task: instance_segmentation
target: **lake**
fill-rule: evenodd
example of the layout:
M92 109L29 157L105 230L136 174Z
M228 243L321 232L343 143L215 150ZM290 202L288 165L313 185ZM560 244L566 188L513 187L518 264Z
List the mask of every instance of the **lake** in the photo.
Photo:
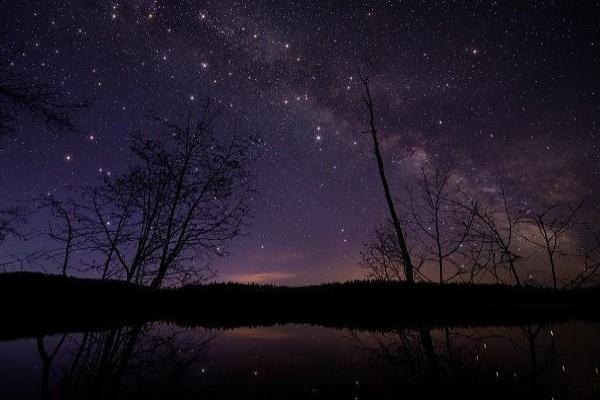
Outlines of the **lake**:
M600 324L581 321L571 321L557 324L531 323L518 326L460 327L399 325L391 330L373 331L299 324L211 329L200 327L184 327L166 323L151 323L112 328L97 332L58 334L44 337L19 339L0 342L0 399L107 398L200 398L365 399L418 398L434 396L445 398L520 398L563 399L600 398Z

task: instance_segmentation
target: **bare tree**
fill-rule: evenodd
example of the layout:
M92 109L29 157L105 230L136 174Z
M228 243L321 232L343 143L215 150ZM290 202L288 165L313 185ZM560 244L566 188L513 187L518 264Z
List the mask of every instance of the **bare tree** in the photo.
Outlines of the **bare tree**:
M40 205L47 207L50 213L47 236L52 241L58 243L58 248L50 249L42 253L46 259L60 258L60 268L62 276L67 276L67 271L70 265L73 251L83 247L80 242L82 230L78 229L78 205L75 201L62 202L51 196L45 196L40 201Z
M12 207L4 209L0 209L0 244L8 238L12 236L20 236L19 226L25 222L27 217L28 213L24 208L20 207Z
M600 263L600 228L587 224L585 226L590 242L589 246L583 251L583 264L581 270L565 287L568 288L576 288L599 283Z
M160 122L166 131L159 139L150 139L140 132L133 133L131 147L133 161L131 166L120 175L105 176L100 187L89 187L82 190L83 205L79 206L77 218L87 249L100 254L103 261L95 265L104 278L112 277L139 283L146 283L159 288L167 278L187 278L204 266L206 257L225 254L224 246L241 232L248 219L250 197L252 193L250 168L255 158L254 143L251 139L242 139L235 131L227 138L226 132L218 135L213 130L213 123L218 113L214 113L207 102L198 119L194 119L191 112L186 113L181 123Z
M502 181L497 187L497 201L499 205L499 209L488 208L475 198L467 196L469 210L475 218L470 229L470 239L478 242L481 249L487 251L487 255L483 258L479 253L478 260L485 258L486 262L477 266L488 270L497 280L501 280L499 269L506 268L517 286L521 286L521 280L515 263L524 257L520 255L516 242L519 238L517 230L523 219L523 213L507 195Z
M461 252L464 257L464 261L460 267L465 273L466 281L470 283L475 283L484 280L487 274L497 281L501 280L495 268L498 251L494 243L488 240L487 235L477 235L471 232L465 244L465 250Z
M367 277L371 279L390 281L401 281L404 276L404 265L396 232L391 223L387 223L375 229L371 238L364 244L361 253L361 257L360 266L367 271ZM423 264L425 260L421 259L414 269L415 274L420 275L420 268Z
M27 223L27 220L31 213L28 207L18 206L14 206L0 209L0 248L8 239L26 240L26 235L24 232L23 225ZM24 260L18 255L6 253L0 258L0 270L5 272L17 266L24 266Z
M412 220L416 228L415 240L418 241L418 247L425 253L426 257L437 264L439 275L439 283L443 283L445 279L450 280L466 272L452 257L460 252L469 235L470 229L474 219L474 213L459 203L459 188L450 184L451 168L447 165L440 165L429 163L421 168L419 177L416 183L416 191L410 190L410 200ZM445 266L449 263L457 267L453 273L444 277Z
M75 130L75 127L68 112L74 109L88 106L86 102L61 102L59 99L61 91L59 86L47 83L43 83L38 79L30 77L22 73L17 72L12 61L8 58L0 62L0 139L5 135L13 131L21 118L28 116L34 120L43 123L48 129L57 130ZM26 211L21 207L10 207L0 211L0 244L9 236L15 236L19 235L17 228L25 221Z
M362 98L365 105L368 111L369 117L369 129L364 133L370 133L373 141L373 150L375 154L377 162L379 174L384 191L393 226L396 233L400 250L406 280L410 283L414 283L414 276L413 265L404 234L395 207L385 172L383 161L379 145L378 136L378 131L375 125L374 105L372 100L368 78L364 77L359 73L361 81L363 85L364 91Z
M12 61L2 61L0 65L0 136L13 131L20 118L28 116L44 124L47 128L55 130L76 130L69 114L73 109L88 107L87 103L82 101L68 102L62 102L59 98L61 94L61 88L56 85L42 82L38 79L32 78L16 71Z
M558 202L553 204L541 207L542 208L533 212L525 221L535 226L539 236L521 235L527 241L544 250L547 256L551 271L553 287L557 291L557 284L556 257L560 250L559 248L561 240L572 226L576 215L583 203L583 201L574 206ZM562 211L566 208L566 212Z

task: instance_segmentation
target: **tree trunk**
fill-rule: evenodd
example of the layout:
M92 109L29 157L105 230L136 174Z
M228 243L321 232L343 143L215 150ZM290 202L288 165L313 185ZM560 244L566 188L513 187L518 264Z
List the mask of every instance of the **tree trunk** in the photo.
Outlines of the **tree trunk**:
M159 270L156 277L151 281L150 287L156 289L160 287L164 278L166 271L167 268L163 268L162 264L160 268L159 266Z
M433 391L431 392L435 392L439 389L440 379L440 373L438 363L433 344L430 328L424 326L419 328L419 334L426 358L428 367L428 371L427 372L429 384L432 385L428 388Z
M550 251L548 247L547 250L551 267L552 277L553 283L553 287L556 292L557 289L557 279L556 275L555 264L553 255Z
M517 273L515 268L514 263L511 259L509 263L510 267L510 268L516 283L516 286L521 286L520 280Z
M396 232L401 252L405 275L407 282L414 283L413 266L399 219L396 212L395 207L390 191L384 168L383 160L380 151L374 119L374 108L371 97L367 79L361 77L365 90L365 95L363 99L369 111L371 137L372 135L374 152L376 157L380 177L384 191L386 200L394 228Z
M438 245L438 253L439 271L439 283L442 284L444 283L443 274L443 257L441 253L441 250Z
M376 133L373 133L374 149L378 164L379 172L383 187L387 203L392 220L398 239L405 271L406 280L410 283L414 283L413 268L411 259L400 223L395 208L385 173Z

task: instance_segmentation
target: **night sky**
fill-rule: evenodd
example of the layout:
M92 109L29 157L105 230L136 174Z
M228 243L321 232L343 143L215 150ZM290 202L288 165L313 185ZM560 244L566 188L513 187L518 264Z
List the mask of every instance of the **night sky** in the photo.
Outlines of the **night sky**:
M0 56L16 70L44 82L60 85L65 101L89 100L91 107L72 114L79 132L54 133L25 118L14 132L0 141L0 188L3 202L23 201L45 193L64 194L67 186L93 183L100 175L120 171L127 163L129 133L135 129L154 129L147 117L149 109L171 117L207 96L224 109L220 122L224 128L236 125L241 133L260 135L263 143L255 170L258 193L252 198L253 221L247 235L234 241L231 256L215 263L220 279L299 284L354 278L364 274L357 265L362 244L375 226L385 221L387 211L368 136L360 133L367 127L356 66L371 78L384 156L392 188L399 197L424 161L452 162L464 186L475 192L490 191L499 173L506 176L510 192L543 200L574 200L588 193L593 210L600 199L600 3L569 1L461 2L370 1L254 1L42 1L0 0Z

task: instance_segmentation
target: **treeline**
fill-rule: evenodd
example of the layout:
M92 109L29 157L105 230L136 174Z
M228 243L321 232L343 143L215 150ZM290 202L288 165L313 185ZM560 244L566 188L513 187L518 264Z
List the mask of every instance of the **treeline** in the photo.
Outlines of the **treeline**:
M521 287L494 284L490 285L414 283L379 281L358 281L298 287L225 283L183 286L179 288L154 288L121 281L81 279L32 273L0 273L0 302L12 305L5 308L0 337L21 336L29 332L43 333L65 331L99 330L108 327L157 321L175 322L180 325L199 325L207 327L228 327L299 323L318 324L323 326L374 329L387 329L403 325L417 326L425 322L429 325L508 325L528 321L557 321L576 318L595 319L600 298L600 289L592 288L555 291L550 288Z

